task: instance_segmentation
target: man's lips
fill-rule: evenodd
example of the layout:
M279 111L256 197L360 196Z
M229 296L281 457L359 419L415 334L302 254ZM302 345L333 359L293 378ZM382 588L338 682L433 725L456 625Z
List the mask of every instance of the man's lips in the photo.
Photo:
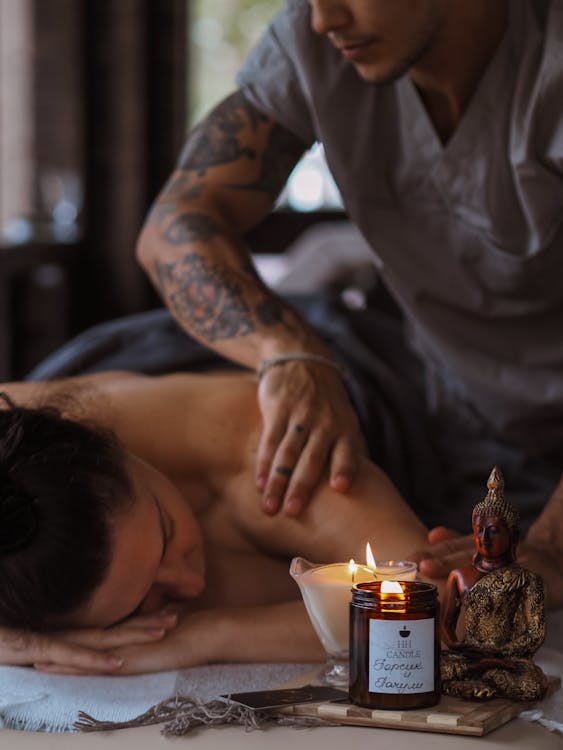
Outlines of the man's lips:
M366 40L356 41L341 40L333 41L333 43L345 58L352 60L361 57L368 48L375 43L376 39L374 38L370 38Z

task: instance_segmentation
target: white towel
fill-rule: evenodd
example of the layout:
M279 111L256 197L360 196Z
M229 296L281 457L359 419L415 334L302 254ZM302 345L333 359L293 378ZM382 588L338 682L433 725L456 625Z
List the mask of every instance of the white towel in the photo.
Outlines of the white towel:
M179 672L174 671L130 677L80 676L62 676L41 674L30 668L12 667L0 667L0 727L36 731L55 732L72 731L79 712L82 711L99 720L115 722L129 721L174 694L189 695L207 701L226 693L253 690L271 689L309 672L320 665L306 664L228 664L199 667Z
M0 667L0 726L7 728L47 732L70 731L79 711L82 710L98 718L113 721L124 721L144 712L151 706L173 695L178 672L164 672L155 674L129 677L75 676L42 675L31 668L13 667Z

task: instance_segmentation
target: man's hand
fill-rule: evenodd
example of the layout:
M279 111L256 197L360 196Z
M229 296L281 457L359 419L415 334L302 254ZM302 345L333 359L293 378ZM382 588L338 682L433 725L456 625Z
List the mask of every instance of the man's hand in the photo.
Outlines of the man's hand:
M264 426L257 457L257 486L263 493L263 506L266 513L275 514L282 505L285 513L291 516L298 516L307 504L315 487L328 471L330 486L338 492L346 493L354 481L358 468L358 458L366 454L365 444L359 428L359 422L350 402L340 375L329 367L316 363L293 361L274 367L263 376L258 389L258 398Z
M123 659L114 650L129 644L143 644L155 642L163 638L166 633L176 625L177 615L157 614L135 617L109 628L93 628L37 633L0 628L0 663L4 665L34 665L38 670L72 674L84 673L95 674L109 674L118 672L123 665Z
M419 572L425 578L437 579L446 578L452 569L457 569L471 565L472 559L475 552L475 543L472 535L462 535L458 532L444 527L436 527L428 532L428 542L429 546L425 549L414 552L409 558L418 563Z
M561 568L557 533L561 530L557 525L548 527L549 536L542 536L546 524L540 523L541 517L532 527L525 540L517 546L517 562L526 568L540 575L543 580L546 593L546 606L550 609L557 609L563 607L563 572ZM440 579L447 577L450 571L470 565L475 551L473 535L462 535L455 531L441 527L437 527L428 533L429 548L413 553L408 557L418 563L419 571L424 578Z

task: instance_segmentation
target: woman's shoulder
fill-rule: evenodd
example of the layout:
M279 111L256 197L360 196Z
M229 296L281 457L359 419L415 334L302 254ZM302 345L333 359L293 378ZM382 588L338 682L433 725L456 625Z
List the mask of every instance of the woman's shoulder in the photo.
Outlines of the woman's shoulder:
M257 428L259 416L256 398L256 386L253 378L245 373L222 372L218 373L177 373L166 375L121 377L99 383L110 405L111 422L108 426L112 427L129 450L174 477L195 473L204 478L214 474L218 477L237 471L249 441Z

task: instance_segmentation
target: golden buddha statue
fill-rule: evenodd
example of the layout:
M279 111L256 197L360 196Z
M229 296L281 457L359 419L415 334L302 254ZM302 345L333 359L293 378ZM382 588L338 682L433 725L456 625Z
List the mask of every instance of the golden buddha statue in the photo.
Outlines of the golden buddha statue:
M447 695L484 700L497 696L526 701L539 699L546 693L547 681L542 671L531 659L543 641L545 636L545 611L543 581L538 575L520 566L515 560L519 532L517 511L504 499L504 483L500 468L494 467L487 483L488 491L486 497L474 507L472 518L473 532L476 550L471 566L451 571L446 585L441 620L442 638L447 647L441 658L442 691ZM462 607L465 619L463 636L458 638L456 628Z

